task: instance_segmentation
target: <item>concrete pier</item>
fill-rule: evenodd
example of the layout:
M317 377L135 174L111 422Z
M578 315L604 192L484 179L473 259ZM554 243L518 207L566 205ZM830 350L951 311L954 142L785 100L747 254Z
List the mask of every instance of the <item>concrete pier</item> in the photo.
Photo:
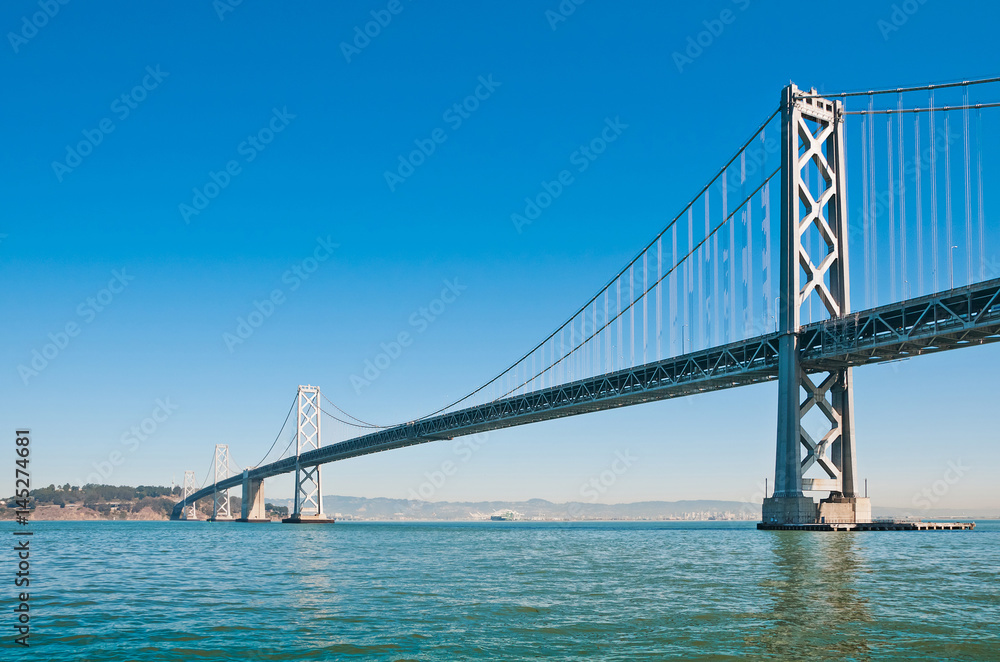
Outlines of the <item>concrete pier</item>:
M955 530L972 530L976 526L974 522L937 522L903 521L885 520L887 521L853 522L792 523L775 523L761 522L757 524L757 530L808 531L846 531L850 532L873 531L932 531Z
M241 517L235 521L246 523L269 523L270 519L266 515L263 488L263 479L250 479L248 470L244 469L242 491Z

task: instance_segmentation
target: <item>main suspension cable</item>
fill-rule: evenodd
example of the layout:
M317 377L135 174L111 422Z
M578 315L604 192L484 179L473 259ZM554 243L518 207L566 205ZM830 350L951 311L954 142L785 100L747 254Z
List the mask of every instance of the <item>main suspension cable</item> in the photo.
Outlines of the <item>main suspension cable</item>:
M1000 82L1000 77L987 78L974 80L955 81L953 82L910 87L875 90L845 92L835 93L813 94L800 94L795 97L799 99L810 98L821 98L862 96L933 90L940 89L992 83Z
M644 253L654 246L659 239L678 222L697 201L726 171L765 128L781 112L779 107L771 113L712 178L668 224L663 230L659 233L641 250L589 300L569 317L565 322L529 351L486 383L460 398L443 407L415 420L424 420L441 413L467 400L490 386L522 362L529 358L577 318L592 303L598 300L602 294L634 265Z
M780 167L774 171L732 212L670 269L638 298L643 299L651 290L680 267L715 235L723 227L730 221L737 212L741 209L776 175L780 172ZM499 399L505 398L538 378L562 362L606 329L634 306L638 300L634 300L622 310L619 306L619 311L613 319L606 321L604 325L567 353L543 369L533 377L502 395Z
M380 425L367 422L350 414L339 407L323 393L322 397L334 408L340 413L357 422L365 426L384 429L395 426Z
M331 418L339 422L353 427L367 429L386 429L382 426L377 426L369 424L362 424L342 419L328 412L320 407L318 407L319 411Z
M283 424L270 448L260 462L255 465L257 467L261 466L270 454L279 439L287 424L291 414L295 407L298 395L293 401L290 407Z

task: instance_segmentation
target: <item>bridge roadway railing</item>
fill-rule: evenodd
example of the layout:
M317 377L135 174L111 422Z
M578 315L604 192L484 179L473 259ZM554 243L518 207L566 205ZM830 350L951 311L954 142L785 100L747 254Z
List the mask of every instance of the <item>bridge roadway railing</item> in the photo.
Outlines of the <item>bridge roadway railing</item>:
M584 413L742 386L778 379L778 333L774 333L627 369L507 398L379 431L301 454L299 464L306 467L407 446ZM1000 278L982 283L810 324L799 332L803 369L814 373L904 358L1000 340ZM295 471L295 456L249 470L249 478L260 479ZM175 506L175 517L187 502L210 496L217 490L242 485L242 474L203 488Z

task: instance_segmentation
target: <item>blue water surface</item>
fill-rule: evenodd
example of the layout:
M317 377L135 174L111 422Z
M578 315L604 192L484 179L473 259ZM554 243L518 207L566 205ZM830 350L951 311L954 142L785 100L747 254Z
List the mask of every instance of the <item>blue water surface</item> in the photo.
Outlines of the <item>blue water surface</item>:
M312 526L192 522L33 522L30 649L12 646L13 628L6 629L3 659L50 661L383 660L523 660L544 657L568 660L684 659L689 660L999 660L1000 648L1000 522L980 522L974 532L758 532L752 523L705 522L591 523L491 522L461 523L342 523ZM2 561L12 577L14 560L9 552Z

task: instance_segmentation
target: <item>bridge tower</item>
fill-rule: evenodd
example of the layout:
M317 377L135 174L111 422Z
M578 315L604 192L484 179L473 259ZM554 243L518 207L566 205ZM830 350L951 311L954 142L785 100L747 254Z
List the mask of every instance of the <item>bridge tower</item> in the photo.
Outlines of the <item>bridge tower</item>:
M229 493L228 489L220 491L217 487L214 493L214 501L213 514L209 521L231 521L233 518L230 511L230 506ZM216 444L215 449L214 474L216 487L219 482L228 478L230 462L229 447L223 444Z
M870 501L857 495L852 372L848 367L825 374L808 375L800 365L800 314L804 305L816 302L832 319L844 316L850 312L847 205L842 102L820 98L814 89L805 93L792 84L784 89L781 102L782 148L781 185L779 363L779 389L775 483L774 494L763 503L763 523L804 523L821 521L870 522ZM823 429L819 439L808 431L802 420L815 409L820 415L811 416ZM829 497L817 504L803 492L829 491ZM812 231L819 232L819 250L803 237ZM822 478L805 478L804 473L817 467L822 471ZM819 176L806 176L810 169Z
M315 464L310 466L302 464L302 454L319 449L321 445L320 387L300 384L298 391L297 406L295 492L294 509L290 517L282 521L286 523L317 522L329 521L323 512L321 485L321 465Z
M187 504L183 509L181 518L187 520L198 520L195 502L188 500L194 493L197 489L195 475L195 471L185 471L183 489L183 502Z

